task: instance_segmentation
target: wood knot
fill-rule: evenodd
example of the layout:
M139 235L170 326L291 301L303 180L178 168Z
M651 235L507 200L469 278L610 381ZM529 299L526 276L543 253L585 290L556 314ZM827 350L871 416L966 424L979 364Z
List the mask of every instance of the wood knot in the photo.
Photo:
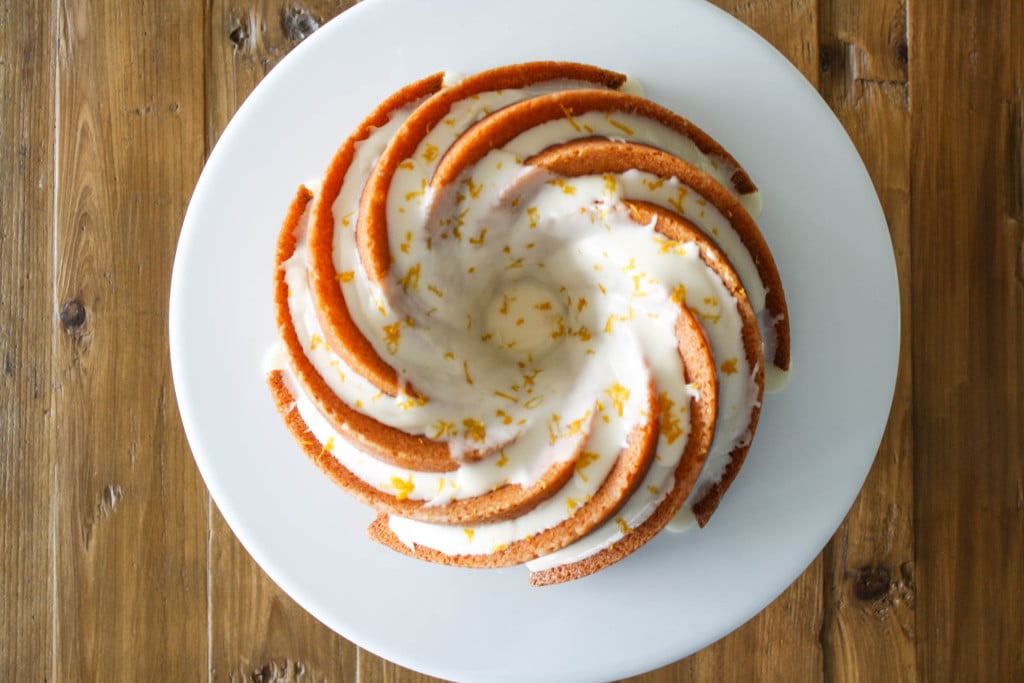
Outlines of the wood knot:
M905 37L896 41L893 47L894 54L897 62L902 65L907 65L909 60L909 46Z
M317 30L320 26L320 22L306 9L296 6L291 6L283 9L282 12L281 24L284 35L290 40L299 41L303 40Z
M72 300L62 305L59 315L62 326L67 330L75 329L83 325L86 319L86 311L84 306L77 300Z
M819 67L820 73L825 74L830 73L832 66L832 61L829 53L826 49L821 49L819 55Z
M874 601L883 597L889 592L891 584L891 578L889 570L884 567L865 567L857 572L853 579L852 589L855 597L864 601Z
M234 28L229 34L229 39L234 45L236 49L244 49L249 37L248 32L245 26L239 25Z
M252 670L249 676L250 683L291 683L306 680L307 671L304 665L298 661L284 660L286 661L273 661L265 663L262 667Z

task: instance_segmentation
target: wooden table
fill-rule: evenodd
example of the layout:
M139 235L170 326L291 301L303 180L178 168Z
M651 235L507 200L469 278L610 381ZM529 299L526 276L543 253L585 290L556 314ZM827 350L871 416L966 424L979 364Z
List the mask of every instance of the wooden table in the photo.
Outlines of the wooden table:
M321 1L83 2L1 0L0 7L0 496L0 680L269 680L428 681L359 649L316 622L269 581L236 541L208 497L183 436L170 379L166 327L169 277L183 214L207 153L247 93L306 34L350 4ZM888 218L901 281L903 343L898 384L889 427L862 495L828 547L791 588L751 622L712 647L637 681L727 680L1024 680L1024 38L1024 3L1017 0L767 0L718 2L773 43L815 84L849 132L865 160Z

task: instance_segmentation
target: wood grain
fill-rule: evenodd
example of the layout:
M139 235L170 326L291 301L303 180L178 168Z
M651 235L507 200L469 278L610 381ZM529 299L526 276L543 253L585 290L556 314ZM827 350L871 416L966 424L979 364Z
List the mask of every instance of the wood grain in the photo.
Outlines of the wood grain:
M213 680L252 681L357 680L357 648L315 620L269 580L241 546L211 502L210 527L210 673ZM221 0L210 3L206 35L206 144L208 153L235 111L273 66L307 35L352 3L297 3L277 1L250 3Z
M248 92L305 36L354 2L272 0L144 3L0 0L0 449L0 680L164 680L422 682L435 681L363 651L318 623L273 584L242 549L210 501L193 464L176 412L166 351L166 297L177 232L203 160ZM1024 681L1024 360L1024 3L1012 0L935 3L900 0L715 0L777 47L818 87L864 158L888 219L901 280L902 328L901 365L889 426L862 494L829 546L789 590L745 626L695 656L630 680L657 683L703 680Z
M910 175L908 53L906 7L898 0L874 0L853 5L839 2L822 3L820 35L822 48L822 93L851 136L867 166L886 213L901 283L901 333L900 367L888 428L860 497L824 553L827 570L825 589L826 606L822 642L825 649L826 677L830 680L916 680L913 496L913 433L911 427L913 387L910 351L913 332L910 279Z
M1022 91L1024 87L1024 5L1018 1L910 4L912 113L911 218L913 304L914 450L917 607L917 665L923 680L1021 680L1024 674L1024 544L1024 443L1022 439L1024 368L1024 278L1022 274Z
M53 354L56 326L51 287L53 228L53 156L55 15L50 7L0 2L0 168L6 177L0 181L0 603L0 680L16 680L22 662L32 662L37 681L52 676L51 661L53 630L53 537L54 507L52 500L55 454L49 447L53 424L51 417Z
M54 357L54 452L58 454L56 481L56 586L55 679L60 680L183 680L203 672L202 658L181 656L181 652L202 653L206 647L206 497L181 433L169 373L165 325L171 262L186 200L201 168L201 150L192 143L201 138L202 102L192 91L201 80L201 16L185 5L108 2L59 4L59 37L57 61L58 135L53 291L62 311L76 302L78 312L56 337Z
M786 592L744 626L712 646L662 670L632 679L638 683L661 683L710 680L735 681L794 679L804 681L820 680L824 667L819 639L822 617L822 600L823 562L819 556ZM789 0L774 3L722 2L714 3L756 31L792 62L813 85L818 85L818 6L813 0Z

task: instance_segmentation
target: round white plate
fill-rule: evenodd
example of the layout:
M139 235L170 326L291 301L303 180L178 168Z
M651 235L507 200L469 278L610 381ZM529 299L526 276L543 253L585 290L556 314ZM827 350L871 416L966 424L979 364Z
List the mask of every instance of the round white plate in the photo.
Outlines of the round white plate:
M664 665L696 651L738 627L780 594L816 556L845 516L868 472L887 420L895 379L899 333L897 279L886 223L867 173L844 131L817 93L782 56L739 22L699 0L523 0L501 4L466 0L369 0L324 26L277 65L236 114L209 159L192 199L181 234L171 286L170 349L180 411L196 462L218 507L247 550L282 588L322 622L359 645L411 669L454 680L611 680ZM376 546L364 536L373 514L328 481L294 445L272 405L260 366L275 338L271 284L276 233L297 184L317 178L340 143L377 102L407 82L442 69L468 74L494 65L540 59L578 60L625 72L642 82L648 96L693 120L729 149L761 187L765 206L761 227L777 258L791 308L794 368L788 390L767 397L757 439L742 472L707 529L680 534L664 533L627 560L584 580L548 588L529 588L525 567L492 571L455 569L421 563Z

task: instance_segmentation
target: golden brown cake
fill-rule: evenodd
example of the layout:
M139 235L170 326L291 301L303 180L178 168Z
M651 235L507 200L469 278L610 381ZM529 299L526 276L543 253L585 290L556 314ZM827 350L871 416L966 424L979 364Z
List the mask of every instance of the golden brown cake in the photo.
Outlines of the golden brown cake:
M764 391L767 357L775 374L788 371L790 341L785 296L770 250L756 223L761 198L749 176L721 145L684 118L636 94L637 86L621 74L578 63L541 62L500 67L460 79L440 73L404 87L377 107L339 149L318 187L299 189L278 239L275 299L282 351L267 376L276 405L299 445L337 484L381 513L368 530L371 538L412 557L456 566L496 567L527 563L536 586L584 577L631 554L681 515L705 525L740 469L754 436Z

